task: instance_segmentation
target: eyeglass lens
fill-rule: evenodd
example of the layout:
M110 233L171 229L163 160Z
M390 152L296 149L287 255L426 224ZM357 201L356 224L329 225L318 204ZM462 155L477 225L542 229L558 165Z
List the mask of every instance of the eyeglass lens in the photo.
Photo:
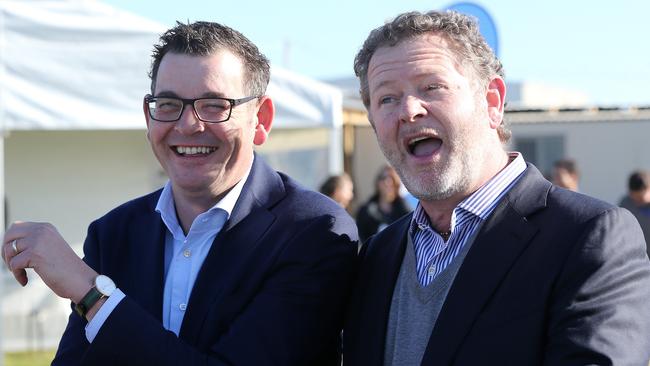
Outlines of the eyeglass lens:
M199 119L210 122L219 122L227 120L229 118L231 107L230 101L225 99L208 98L204 99L198 99L194 101L193 106ZM174 121L178 120L183 112L184 104L182 100L175 98L170 98L158 97L149 102L149 109L152 118L161 121Z

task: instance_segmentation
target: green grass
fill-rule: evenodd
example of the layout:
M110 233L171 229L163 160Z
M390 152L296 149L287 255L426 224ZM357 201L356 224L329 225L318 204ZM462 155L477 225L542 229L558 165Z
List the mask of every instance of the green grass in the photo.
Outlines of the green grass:
M9 352L5 354L5 366L49 366L55 354L55 350L49 350L47 351L39 351L17 352Z

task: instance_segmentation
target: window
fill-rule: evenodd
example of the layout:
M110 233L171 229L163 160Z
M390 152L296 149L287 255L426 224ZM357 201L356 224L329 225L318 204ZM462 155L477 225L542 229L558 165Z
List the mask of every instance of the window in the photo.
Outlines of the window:
M515 138L513 142L514 150L521 152L526 160L536 166L544 175L548 177L552 170L554 162L565 157L565 137L561 135L554 135L552 136L536 136Z

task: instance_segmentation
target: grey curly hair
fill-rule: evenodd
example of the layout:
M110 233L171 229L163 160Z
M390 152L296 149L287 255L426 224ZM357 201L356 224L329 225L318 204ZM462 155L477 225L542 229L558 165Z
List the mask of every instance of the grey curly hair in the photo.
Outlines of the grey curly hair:
M367 109L370 105L368 78L368 69L370 61L377 49L384 47L392 47L405 40L425 34L436 33L443 35L451 42L458 60L464 65L471 67L479 78L479 82L486 83L495 75L505 78L503 66L480 33L477 23L473 18L457 12L451 11L442 12L436 11L431 11L426 13L416 12L409 12L401 14L391 21L371 31L354 61L354 70L356 75L360 80L360 93L364 104ZM502 142L507 142L512 134L502 121L498 129L499 137Z

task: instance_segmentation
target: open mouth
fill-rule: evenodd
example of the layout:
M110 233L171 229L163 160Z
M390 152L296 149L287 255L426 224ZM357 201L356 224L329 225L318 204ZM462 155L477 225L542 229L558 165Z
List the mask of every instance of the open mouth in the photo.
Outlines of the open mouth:
M172 148L178 155L183 156L199 156L208 155L217 150L217 147L199 146L176 146Z
M407 146L409 153L417 157L430 156L437 150L441 147L442 143L441 139L429 136L421 136L408 140Z

